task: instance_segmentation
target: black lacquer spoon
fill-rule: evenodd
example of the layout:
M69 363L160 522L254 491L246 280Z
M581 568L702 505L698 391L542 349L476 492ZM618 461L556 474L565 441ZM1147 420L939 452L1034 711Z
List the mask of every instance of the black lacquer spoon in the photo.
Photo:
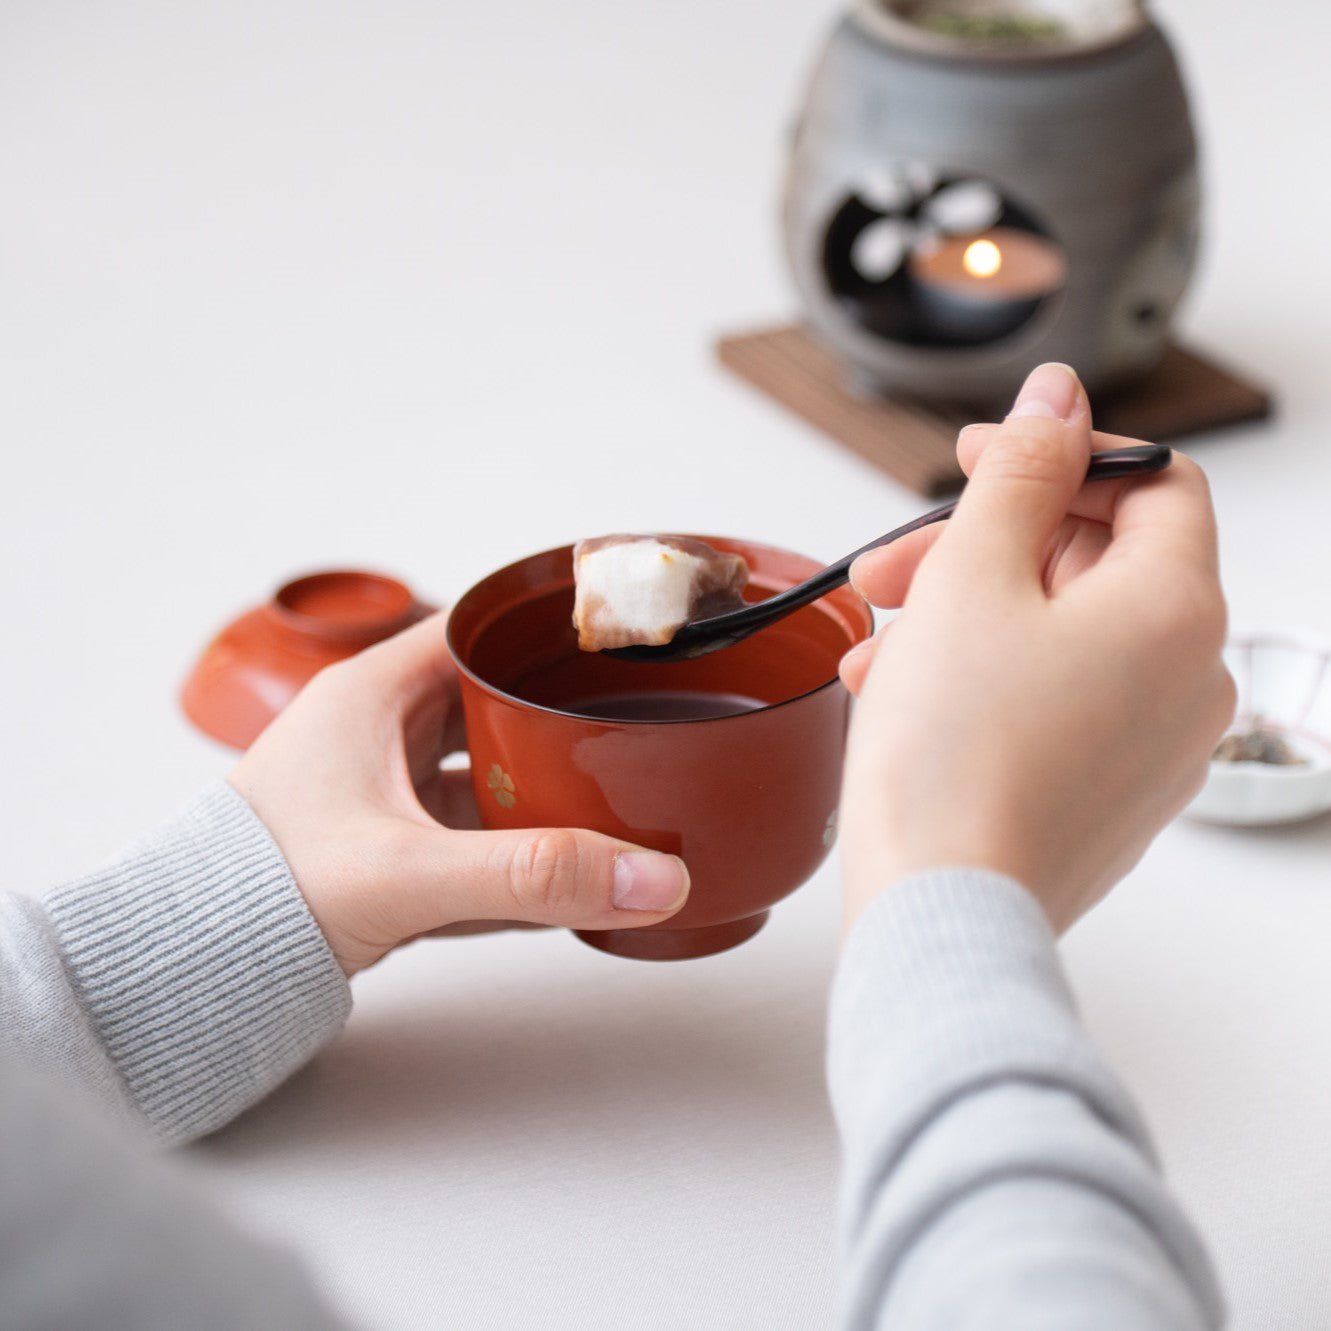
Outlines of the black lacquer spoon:
M670 642L662 645L639 645L607 650L606 654L624 660L665 662L694 658L731 646L846 583L853 560L913 532L948 518L955 511L958 500L952 500L885 534L824 569L806 581L766 599L733 611L683 625ZM1094 453L1085 478L1092 481L1140 477L1167 469L1173 453L1167 445L1143 445Z

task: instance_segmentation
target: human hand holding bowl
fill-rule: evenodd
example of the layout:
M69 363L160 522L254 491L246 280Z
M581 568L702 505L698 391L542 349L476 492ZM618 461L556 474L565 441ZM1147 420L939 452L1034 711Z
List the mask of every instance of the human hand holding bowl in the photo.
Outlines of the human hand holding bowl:
M465 746L457 673L445 644L445 615L439 614L315 676L252 745L228 778L272 833L331 949L349 976L403 943L432 932L471 932L509 922L621 931L665 921L684 903L690 882L681 859L591 831L556 827L482 831L468 772L439 770L442 757Z

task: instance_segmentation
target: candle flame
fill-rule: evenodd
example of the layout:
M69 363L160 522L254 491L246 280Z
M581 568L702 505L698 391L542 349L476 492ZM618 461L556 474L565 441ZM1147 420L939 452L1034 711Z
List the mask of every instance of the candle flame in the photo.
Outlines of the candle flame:
M968 274L978 278L990 278L997 274L1002 265L1003 259L1002 252L998 245L991 240L985 239L978 239L969 244L963 254L963 265Z

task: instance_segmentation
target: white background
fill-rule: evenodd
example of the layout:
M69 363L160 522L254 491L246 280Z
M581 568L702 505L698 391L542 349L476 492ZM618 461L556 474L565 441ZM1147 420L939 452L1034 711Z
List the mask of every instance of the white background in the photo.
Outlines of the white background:
M221 621L295 571L337 564L380 566L443 599L517 555L610 527L735 531L832 558L918 511L921 502L714 369L709 338L790 311L774 226L783 132L832 6L783 0L483 4L5 0L0 12L0 486L5 885L32 892L90 867L228 766L177 714L173 695L193 653ZM233 1209L306 1253L346 1312L372 1327L824 1327L830 1318L835 1147L821 1085L821 1025L835 932L836 880L829 868L735 954L662 967L608 959L559 934L420 944L357 981L358 1009L344 1038L266 1104L195 1153ZM1171 1177L1207 1232L1244 1331L1331 1324L1331 882L1331 820L1280 832L1234 833L1179 824L1065 947L1089 1025L1152 1119ZM1209 208L1204 265L1183 321L1193 338L1278 387L1279 423L1197 443L1214 481L1235 618L1331 630L1327 339L1331 285L1324 15L1310 0L1174 0L1160 9L1183 49L1205 141Z

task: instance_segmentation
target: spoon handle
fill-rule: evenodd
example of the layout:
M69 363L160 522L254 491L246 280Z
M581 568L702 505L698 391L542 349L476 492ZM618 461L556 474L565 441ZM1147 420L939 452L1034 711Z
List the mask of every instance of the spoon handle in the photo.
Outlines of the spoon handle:
M1086 482L1136 477L1163 471L1169 464L1173 451L1166 445L1152 444L1105 451L1092 455L1087 471ZM849 579L849 570L854 561L865 553L894 542L904 536L950 517L959 503L959 496L863 546L827 568L816 579L830 578L827 591Z
M797 586L726 616L727 638L736 640L823 596L848 581L850 568L857 557L952 516L959 500L954 499L866 544ZM1092 455L1085 480L1093 481L1139 477L1163 471L1170 463L1172 451L1167 445L1151 444L1103 451ZM705 635L707 621L697 621L686 629Z

